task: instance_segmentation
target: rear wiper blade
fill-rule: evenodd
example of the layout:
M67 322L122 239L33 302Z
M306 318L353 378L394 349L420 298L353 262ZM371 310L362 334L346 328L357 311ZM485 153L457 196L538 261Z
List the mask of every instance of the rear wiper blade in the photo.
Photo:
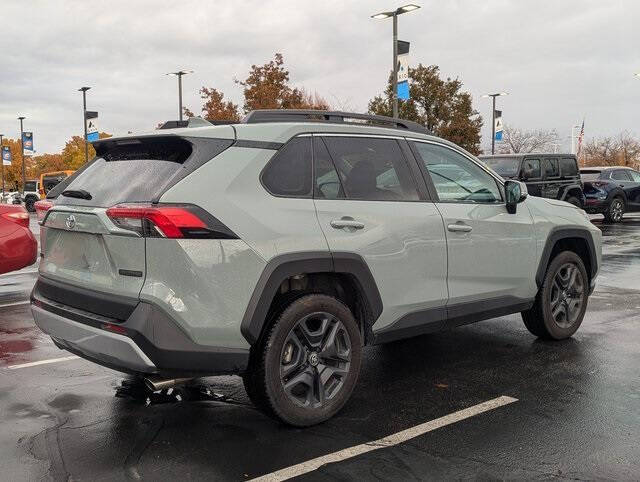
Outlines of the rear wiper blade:
M68 197L89 200L93 199L91 195L88 191L84 190L66 190L62 192L62 195Z

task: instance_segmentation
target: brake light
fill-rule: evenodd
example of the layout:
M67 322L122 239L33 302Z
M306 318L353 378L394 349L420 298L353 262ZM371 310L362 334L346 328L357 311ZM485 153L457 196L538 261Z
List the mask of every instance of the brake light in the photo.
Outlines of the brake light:
M44 219L48 210L53 206L53 202L46 200L41 200L34 203L34 207L36 211L36 214L38 222L42 222Z
M10 221L18 224L24 227L29 228L29 215L27 211L23 208L22 210L15 212L4 213L2 216L6 219Z
M210 238L214 233L197 213L199 209L193 206L149 205L132 205L118 205L107 209L106 214L117 226L136 232L142 236L149 237L159 236L169 238L195 238L199 237Z

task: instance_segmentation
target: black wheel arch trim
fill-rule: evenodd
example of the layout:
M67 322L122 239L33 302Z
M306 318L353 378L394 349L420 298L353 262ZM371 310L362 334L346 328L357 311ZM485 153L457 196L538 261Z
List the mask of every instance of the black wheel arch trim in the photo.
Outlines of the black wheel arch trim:
M552 251L557 242L563 239L578 238L585 240L587 244L590 264L590 273L589 271L590 280L593 280L598 270L598 259L592 233L586 228L573 227L573 228L556 227L551 230L547 238L539 263L536 274L536 283L538 287L542 286Z
M262 333L272 301L283 281L294 275L304 273L334 273L351 275L357 283L372 318L371 325L375 322L382 312L383 304L377 285L365 260L360 256L354 253L317 251L293 253L276 256L267 263L253 291L241 323L241 333L250 345L254 345L259 339Z

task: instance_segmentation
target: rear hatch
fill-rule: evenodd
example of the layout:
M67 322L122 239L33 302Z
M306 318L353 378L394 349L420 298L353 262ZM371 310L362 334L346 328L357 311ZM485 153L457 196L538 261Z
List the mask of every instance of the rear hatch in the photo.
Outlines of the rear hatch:
M157 135L147 137L103 140L95 144L97 157L53 189L48 196L53 202L42 223L43 258L39 266L44 285L49 282L73 285L81 289L137 300L146 275L144 219L133 214L124 218L118 213L140 211L154 205L165 191L191 172L232 144L233 139L204 139ZM56 301L100 314L99 304L93 303L90 310L80 298L76 302L63 290L49 289L47 295ZM60 293L60 299L56 299L56 293Z

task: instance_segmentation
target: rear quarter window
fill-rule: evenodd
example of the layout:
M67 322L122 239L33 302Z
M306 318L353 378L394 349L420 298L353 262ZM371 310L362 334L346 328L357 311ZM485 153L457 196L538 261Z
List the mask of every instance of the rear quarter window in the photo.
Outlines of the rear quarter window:
M281 148L269 162L263 171L261 177L262 182L267 191L274 195L278 196L304 198L311 197L312 185L312 154L311 137L306 136L294 138Z
M575 176L578 174L578 170L576 160L572 158L562 158L560 161L561 172L563 176Z

